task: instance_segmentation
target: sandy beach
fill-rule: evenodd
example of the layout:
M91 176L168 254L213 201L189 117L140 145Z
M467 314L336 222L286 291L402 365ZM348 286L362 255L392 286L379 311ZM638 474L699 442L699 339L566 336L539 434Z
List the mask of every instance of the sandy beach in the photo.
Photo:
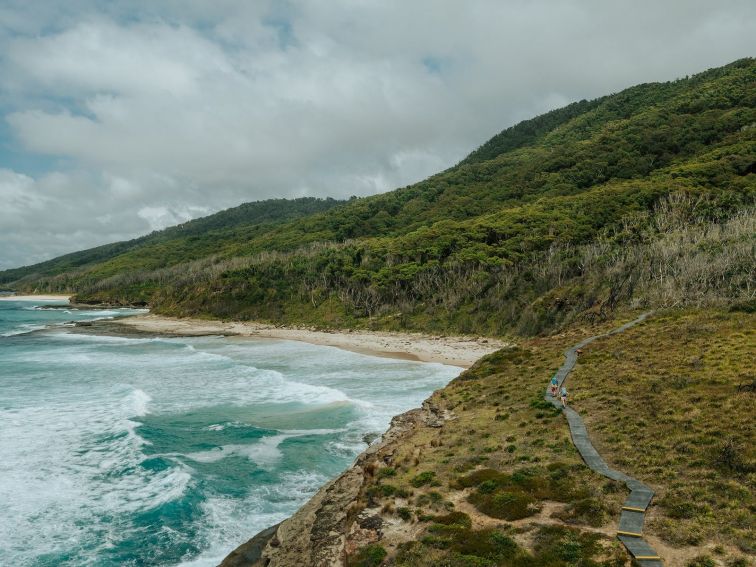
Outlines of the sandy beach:
M260 323L207 320L184 318L180 319L148 314L121 319L117 324L145 332L191 336L212 335L231 335L280 339L301 341L313 344L337 347L359 353L427 362L434 362L467 368L483 356L504 347L507 343L494 339L471 337L437 336L415 333L378 332L357 330L333 331L321 331L298 328L279 327Z
M22 300L37 301L50 301L69 300L71 296L69 295L64 295L46 294L44 295L0 295L0 301L18 301Z

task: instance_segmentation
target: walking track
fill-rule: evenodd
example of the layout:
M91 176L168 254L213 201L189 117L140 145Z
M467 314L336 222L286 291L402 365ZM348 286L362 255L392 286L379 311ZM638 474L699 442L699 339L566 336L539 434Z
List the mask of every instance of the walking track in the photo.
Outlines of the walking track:
M587 430L580 415L568 406L563 410L568 422L574 444L589 468L604 476L617 481L623 481L631 492L622 507L618 532L618 538L641 567L662 567L663 563L657 553L643 538L642 532L646 511L654 495L653 489L643 483L621 472L611 469L595 449L589 438ZM622 332L646 319L650 315L650 311L610 332L585 339L565 352L566 360L556 374L560 389L573 369L577 360L577 350L598 339ZM550 395L547 388L546 400L561 408L561 402Z

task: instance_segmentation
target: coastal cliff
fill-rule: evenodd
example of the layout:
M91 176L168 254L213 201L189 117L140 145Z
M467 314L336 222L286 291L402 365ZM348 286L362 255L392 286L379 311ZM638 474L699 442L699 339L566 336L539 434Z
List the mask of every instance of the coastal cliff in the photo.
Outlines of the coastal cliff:
M424 567L451 565L560 567L577 564L604 567L630 566L630 557L617 538L621 510L628 493L624 484L599 475L586 466L572 442L567 422L559 409L542 399L545 383L562 363L564 349L636 318L630 315L613 321L575 326L553 337L528 340L487 355L416 409L395 417L381 441L368 447L345 472L322 488L291 518L260 533L226 557L221 567L273 566ZM755 546L746 509L754 504L748 478L756 469L748 408L753 394L744 380L753 361L753 314L747 310L659 311L652 318L619 334L603 337L584 347L570 379L570 403L583 417L592 442L608 464L645 482L656 494L646 514L644 536L668 567L695 565L747 565ZM693 492L699 501L688 505Z
M363 546L380 540L383 534L384 520L379 513L372 513L370 508L360 511L359 498L375 469L375 462L390 463L399 445L420 428L440 427L451 415L442 415L432 403L426 402L422 408L408 411L393 418L389 428L380 441L369 446L344 473L323 487L301 508L290 518L260 533L232 552L222 563L221 567L241 567L263 565L273 567L287 567L293 565L331 566L343 564L346 556Z

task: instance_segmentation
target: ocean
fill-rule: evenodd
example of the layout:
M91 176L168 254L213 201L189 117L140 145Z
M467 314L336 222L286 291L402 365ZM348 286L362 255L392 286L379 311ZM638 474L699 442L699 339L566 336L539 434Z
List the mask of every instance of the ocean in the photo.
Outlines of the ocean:
M98 311L41 308L53 301L0 301L0 566L215 566L234 548L265 527L281 521L303 504L319 487L345 469L365 447L364 435L384 432L392 416L417 406L434 390L445 385L461 371L456 367L374 357L291 341L225 337L171 338L98 336L71 332L70 322L130 316L140 311L125 309Z

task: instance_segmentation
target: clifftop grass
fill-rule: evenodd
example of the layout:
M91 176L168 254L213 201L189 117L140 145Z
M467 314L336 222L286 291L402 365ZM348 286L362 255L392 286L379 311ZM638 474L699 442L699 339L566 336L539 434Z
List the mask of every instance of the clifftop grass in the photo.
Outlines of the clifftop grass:
M486 357L429 400L430 411L447 418L440 427L418 426L411 434L382 453L366 470L366 484L356 514L381 516L387 522L406 526L404 530L392 528L377 542L387 553L387 565L620 566L630 562L614 538L626 487L589 471L573 447L563 415L541 401L548 379L563 361L562 351L584 338L607 330L624 321L575 326L557 336L529 340ZM670 567L685 567L691 558L713 555L714 565L745 564L754 553L752 537L753 499L753 426L751 417L754 393L737 391L739 384L752 381L754 314L706 310L658 313L638 327L587 346L568 382L574 407L583 415L594 443L608 462L650 484L657 493L646 528Z
M651 533L674 545L699 545L710 541L728 545L750 554L756 554L756 540L754 536L756 461L754 413L756 392L742 390L738 386L754 384L756 361L756 330L754 315L740 312L672 311L656 315L648 324L596 342L586 347L571 378L574 408L582 414L600 452L606 455L609 463L648 483L658 491L648 528Z

